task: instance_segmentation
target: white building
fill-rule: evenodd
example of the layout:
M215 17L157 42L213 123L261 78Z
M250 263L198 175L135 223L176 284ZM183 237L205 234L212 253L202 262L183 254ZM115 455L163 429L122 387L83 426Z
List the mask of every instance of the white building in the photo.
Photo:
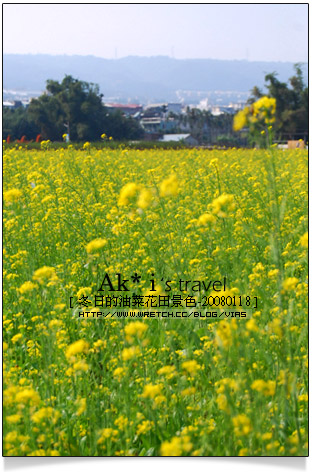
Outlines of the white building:
M197 140L194 138L189 134L164 134L162 138L158 141L165 142L182 142L188 145L193 146L197 146L198 144Z

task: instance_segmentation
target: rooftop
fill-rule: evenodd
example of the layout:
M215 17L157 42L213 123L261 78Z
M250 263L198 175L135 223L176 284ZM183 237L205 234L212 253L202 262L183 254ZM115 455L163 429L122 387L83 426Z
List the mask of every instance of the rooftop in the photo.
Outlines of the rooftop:
M139 104L128 104L110 103L105 103L105 106L114 108L118 108L135 109L143 107Z
M190 135L191 134L164 134L161 140L159 141L178 141L187 139Z

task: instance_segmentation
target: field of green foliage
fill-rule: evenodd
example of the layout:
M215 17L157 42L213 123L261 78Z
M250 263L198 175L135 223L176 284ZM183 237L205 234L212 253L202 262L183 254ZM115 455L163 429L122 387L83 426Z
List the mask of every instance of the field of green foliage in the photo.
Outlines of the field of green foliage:
M4 456L298 456L307 454L308 446L308 269L308 209L308 156L305 150L280 151L275 148L244 150L162 150L94 149L87 143L83 150L53 149L4 149L3 266L4 298ZM249 299L256 302L251 318L208 319L204 318L79 318L77 305L71 308L70 301L90 301L89 311L99 311L95 295L104 296L109 310L116 311L113 296L123 292L98 291L107 273L116 290L117 273L129 281L125 297L143 296L144 306L134 307L131 311L173 311L174 296L182 296L180 311L185 310L191 297L219 296L221 302L236 301L238 307ZM202 289L196 294L190 286L179 291L177 281L221 282L225 278L226 288L219 292ZM136 274L141 277L137 283L130 278ZM156 283L155 292L151 292L152 278ZM168 298L170 308L160 306ZM214 308L198 307L203 313Z

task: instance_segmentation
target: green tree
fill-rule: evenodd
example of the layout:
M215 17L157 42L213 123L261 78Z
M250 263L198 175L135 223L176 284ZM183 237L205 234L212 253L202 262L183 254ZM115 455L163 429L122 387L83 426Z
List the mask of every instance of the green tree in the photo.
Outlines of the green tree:
M106 114L106 122L104 126L105 133L109 136L111 136L116 140L134 140L142 138L144 134L144 131L137 121L130 117L127 117L119 110Z
M27 140L35 139L40 132L39 127L33 122L29 116L27 109L22 106L12 110L5 108L3 110L3 138L6 139L10 135L12 139L19 139L25 135Z
M37 99L33 99L30 104L28 109L28 113L31 118L39 128L42 138L53 140L53 141L61 139L64 132L63 121L63 111L59 101L55 97L44 94Z
M97 85L78 80L66 75L61 83L53 80L48 80L46 87L47 92L37 99L33 99L29 107L29 112L36 124L41 127L41 133L44 138L48 138L52 140L61 140L63 133L69 133L71 140L75 141L80 140L94 140L99 139L106 121L105 109L102 104L102 95L99 94L99 89Z
M187 110L185 114L181 114L176 117L178 121L178 132L189 131L193 137L197 139L200 144L209 145L217 142L217 137L220 137L221 142L221 136L230 138L234 138L234 134L232 130L233 117L231 114L225 113L215 116L209 111L203 111L199 109L187 107Z
M274 127L275 132L278 137L293 138L303 138L307 136L309 124L308 119L308 88L305 84L301 64L298 63L294 65L295 74L289 80L289 84L279 81L276 72L269 73L265 77L265 86L267 90L267 95L276 99L276 121ZM248 100L248 104L251 104L264 95L259 88L255 86L251 92L251 96Z
M38 127L43 138L53 140L61 140L64 133L68 133L72 141L95 141L100 140L100 136L105 133L117 140L142 138L142 130L138 123L134 119L125 117L121 112L108 113L102 102L102 94L100 94L98 85L91 83L84 82L67 75L60 83L54 80L47 80L46 93L42 95L37 99L33 99L29 107L29 115Z
M248 104L252 104L257 100L263 96L263 92L262 91L259 87L255 86L254 86L251 91L251 96L247 101Z

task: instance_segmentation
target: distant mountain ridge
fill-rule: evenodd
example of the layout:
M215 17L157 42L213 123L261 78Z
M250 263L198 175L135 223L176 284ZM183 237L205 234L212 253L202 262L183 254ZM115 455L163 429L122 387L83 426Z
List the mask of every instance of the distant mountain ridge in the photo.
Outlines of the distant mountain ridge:
M248 92L255 86L263 87L265 74L277 71L279 80L287 82L289 78L294 74L293 63L285 62L260 62L240 60L190 59L176 59L163 56L147 57L131 56L119 59L105 59L93 56L41 55L31 55L3 54L3 89L9 90L38 91L45 90L46 79L62 80L66 73L78 79L98 84L101 92L107 97L111 96L123 98L132 98L141 101L149 100L164 101L169 101L178 99L177 91L229 91ZM306 81L308 76L306 63L303 68Z

